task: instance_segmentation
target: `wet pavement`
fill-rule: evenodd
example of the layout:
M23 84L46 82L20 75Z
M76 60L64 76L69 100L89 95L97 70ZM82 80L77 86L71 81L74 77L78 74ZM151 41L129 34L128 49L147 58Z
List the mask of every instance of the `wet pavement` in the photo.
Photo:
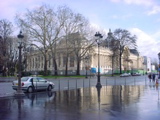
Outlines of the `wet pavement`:
M160 120L160 99L159 94L160 90L160 86L153 84L155 83L151 83L147 85L122 85L104 86L98 89L95 87L88 87L69 90L65 90L48 92L40 92L28 94L30 93L26 93L24 97L15 97L13 96L0 98L0 120L59 120Z
M54 90L57 91L68 90L82 88L89 87L89 88L96 85L97 83L97 79L96 77L92 77L87 79L81 78L69 78L53 79L49 79L47 80L55 83L55 87ZM124 77L107 77L101 76L101 82L102 86L106 86L121 85L148 85L148 83L147 76ZM0 78L0 98L2 97L9 96L13 96L14 92L15 92L12 88L12 80L13 82L14 78L4 78L6 79Z

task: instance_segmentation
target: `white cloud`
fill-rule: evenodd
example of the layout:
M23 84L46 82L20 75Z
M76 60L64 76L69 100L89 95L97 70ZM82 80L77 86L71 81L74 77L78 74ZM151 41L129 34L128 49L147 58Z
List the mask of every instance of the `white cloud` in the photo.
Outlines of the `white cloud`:
M159 51L159 47L160 43L156 41L153 37L147 34L141 30L137 28L132 28L131 31L131 33L136 35L138 39L137 40L138 49L141 54L141 55L146 56L153 58L157 58L157 55Z
M153 6L152 10L147 13L149 15L151 15L156 14L160 12L160 6Z
M160 29L159 31L154 34L153 33L153 38L154 38L160 41Z
M118 15L120 16L116 15L112 15L111 18L116 19L121 19L126 20L131 17L132 17L132 14L127 14L123 15Z
M141 5L150 6L154 4L153 1L154 0L111 0L111 1L116 3L121 2L123 2L127 4L132 4Z
M160 6L156 5L158 4L156 3L152 0L110 0L113 2L118 3L123 2L127 4L130 4L141 5L149 7L149 10L151 6L151 10L147 11L147 15L151 15L155 14L160 13Z
M152 3L153 0L123 0L125 3L130 4L142 5L149 6L153 4L153 1Z

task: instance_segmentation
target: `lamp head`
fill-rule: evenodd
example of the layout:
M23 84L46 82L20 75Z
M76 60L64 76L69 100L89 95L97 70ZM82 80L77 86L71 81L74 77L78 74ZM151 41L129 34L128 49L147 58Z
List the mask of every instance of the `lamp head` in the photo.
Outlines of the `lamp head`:
M96 32L95 37L97 38L96 41L98 43L99 43L99 39L103 38L103 36L98 32Z
M22 35L22 31L20 31L19 35L16 36L20 39L24 38L24 35Z
M160 59L160 53L159 51L158 55L159 61Z

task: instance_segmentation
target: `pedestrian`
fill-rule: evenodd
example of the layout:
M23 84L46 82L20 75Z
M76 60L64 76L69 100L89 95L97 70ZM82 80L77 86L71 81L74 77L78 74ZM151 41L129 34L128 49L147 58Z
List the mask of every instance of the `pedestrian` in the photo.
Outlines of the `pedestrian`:
M154 83L155 81L155 74L153 72L152 77Z
M158 75L155 74L155 83L158 84L159 83L158 79Z
M151 74L151 72L148 76L148 77L151 83L151 76L152 78Z

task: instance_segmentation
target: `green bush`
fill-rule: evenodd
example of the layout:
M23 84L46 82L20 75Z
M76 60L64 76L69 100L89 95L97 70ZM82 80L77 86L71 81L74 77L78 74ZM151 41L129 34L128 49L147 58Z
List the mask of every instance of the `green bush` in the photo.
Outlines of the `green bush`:
M45 75L45 72L43 71L39 71L38 74L41 75ZM48 69L46 75L50 75L51 73L50 69L49 71Z
M22 76L30 76L32 74L29 72L22 72Z

